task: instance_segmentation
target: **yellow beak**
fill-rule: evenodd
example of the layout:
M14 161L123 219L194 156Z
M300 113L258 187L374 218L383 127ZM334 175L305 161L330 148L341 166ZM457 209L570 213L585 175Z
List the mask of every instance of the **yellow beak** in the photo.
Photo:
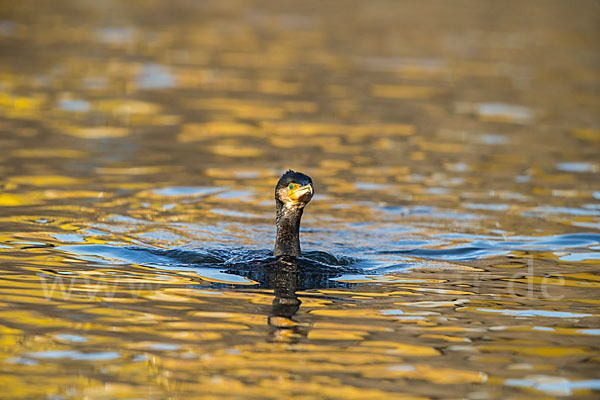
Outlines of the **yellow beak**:
M288 197L296 202L300 201L304 201L307 197L310 198L313 194L313 190L312 185L308 184L297 188L293 190L288 193Z

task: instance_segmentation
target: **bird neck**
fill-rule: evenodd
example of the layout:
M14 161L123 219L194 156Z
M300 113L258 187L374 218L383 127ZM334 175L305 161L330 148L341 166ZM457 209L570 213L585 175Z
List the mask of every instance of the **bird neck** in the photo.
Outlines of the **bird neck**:
M299 237L300 223L303 211L303 208L294 209L286 208L283 203L278 201L277 203L276 218L277 234L274 252L274 256L285 255L299 257L301 254Z

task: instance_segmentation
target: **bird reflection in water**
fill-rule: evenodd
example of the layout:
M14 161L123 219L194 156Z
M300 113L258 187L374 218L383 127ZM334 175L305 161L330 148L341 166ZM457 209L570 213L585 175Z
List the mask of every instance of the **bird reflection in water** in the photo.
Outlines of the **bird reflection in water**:
M271 327L270 340L296 342L307 335L310 324L304 324L293 320L302 303L296 292L313 289L338 288L348 288L356 284L334 279L346 274L354 274L365 271L345 265L334 266L325 264L323 261L334 259L330 254L322 252L307 252L305 257L279 256L251 263L230 264L223 272L244 277L255 282L258 288L271 289L275 292L270 315L268 321ZM309 297L323 298L325 296L305 294L303 295Z
M269 335L269 340L279 342L298 342L302 337L307 337L310 324L305 324L297 322L293 318L302 303L296 293L303 283L299 282L301 278L300 267L294 258L281 257L277 262L269 277L270 285L274 290L274 298L272 304L272 310L267 322L271 328Z

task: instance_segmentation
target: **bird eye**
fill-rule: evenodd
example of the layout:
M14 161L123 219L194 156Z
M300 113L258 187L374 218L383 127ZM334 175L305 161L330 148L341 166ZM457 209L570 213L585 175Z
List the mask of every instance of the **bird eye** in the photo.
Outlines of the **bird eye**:
M295 185L291 184L287 187L291 190L293 190L294 186Z

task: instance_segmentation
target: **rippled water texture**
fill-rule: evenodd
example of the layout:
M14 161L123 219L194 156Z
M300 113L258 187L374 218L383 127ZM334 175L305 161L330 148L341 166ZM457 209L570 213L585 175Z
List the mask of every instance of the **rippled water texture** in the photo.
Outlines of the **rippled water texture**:
M3 1L0 13L0 397L10 399L308 399L465 398L472 399L597 398L600 391L600 96L600 6L596 0L321 1L108 1ZM303 217L301 260L274 259L274 184L287 167L309 173L317 190Z

